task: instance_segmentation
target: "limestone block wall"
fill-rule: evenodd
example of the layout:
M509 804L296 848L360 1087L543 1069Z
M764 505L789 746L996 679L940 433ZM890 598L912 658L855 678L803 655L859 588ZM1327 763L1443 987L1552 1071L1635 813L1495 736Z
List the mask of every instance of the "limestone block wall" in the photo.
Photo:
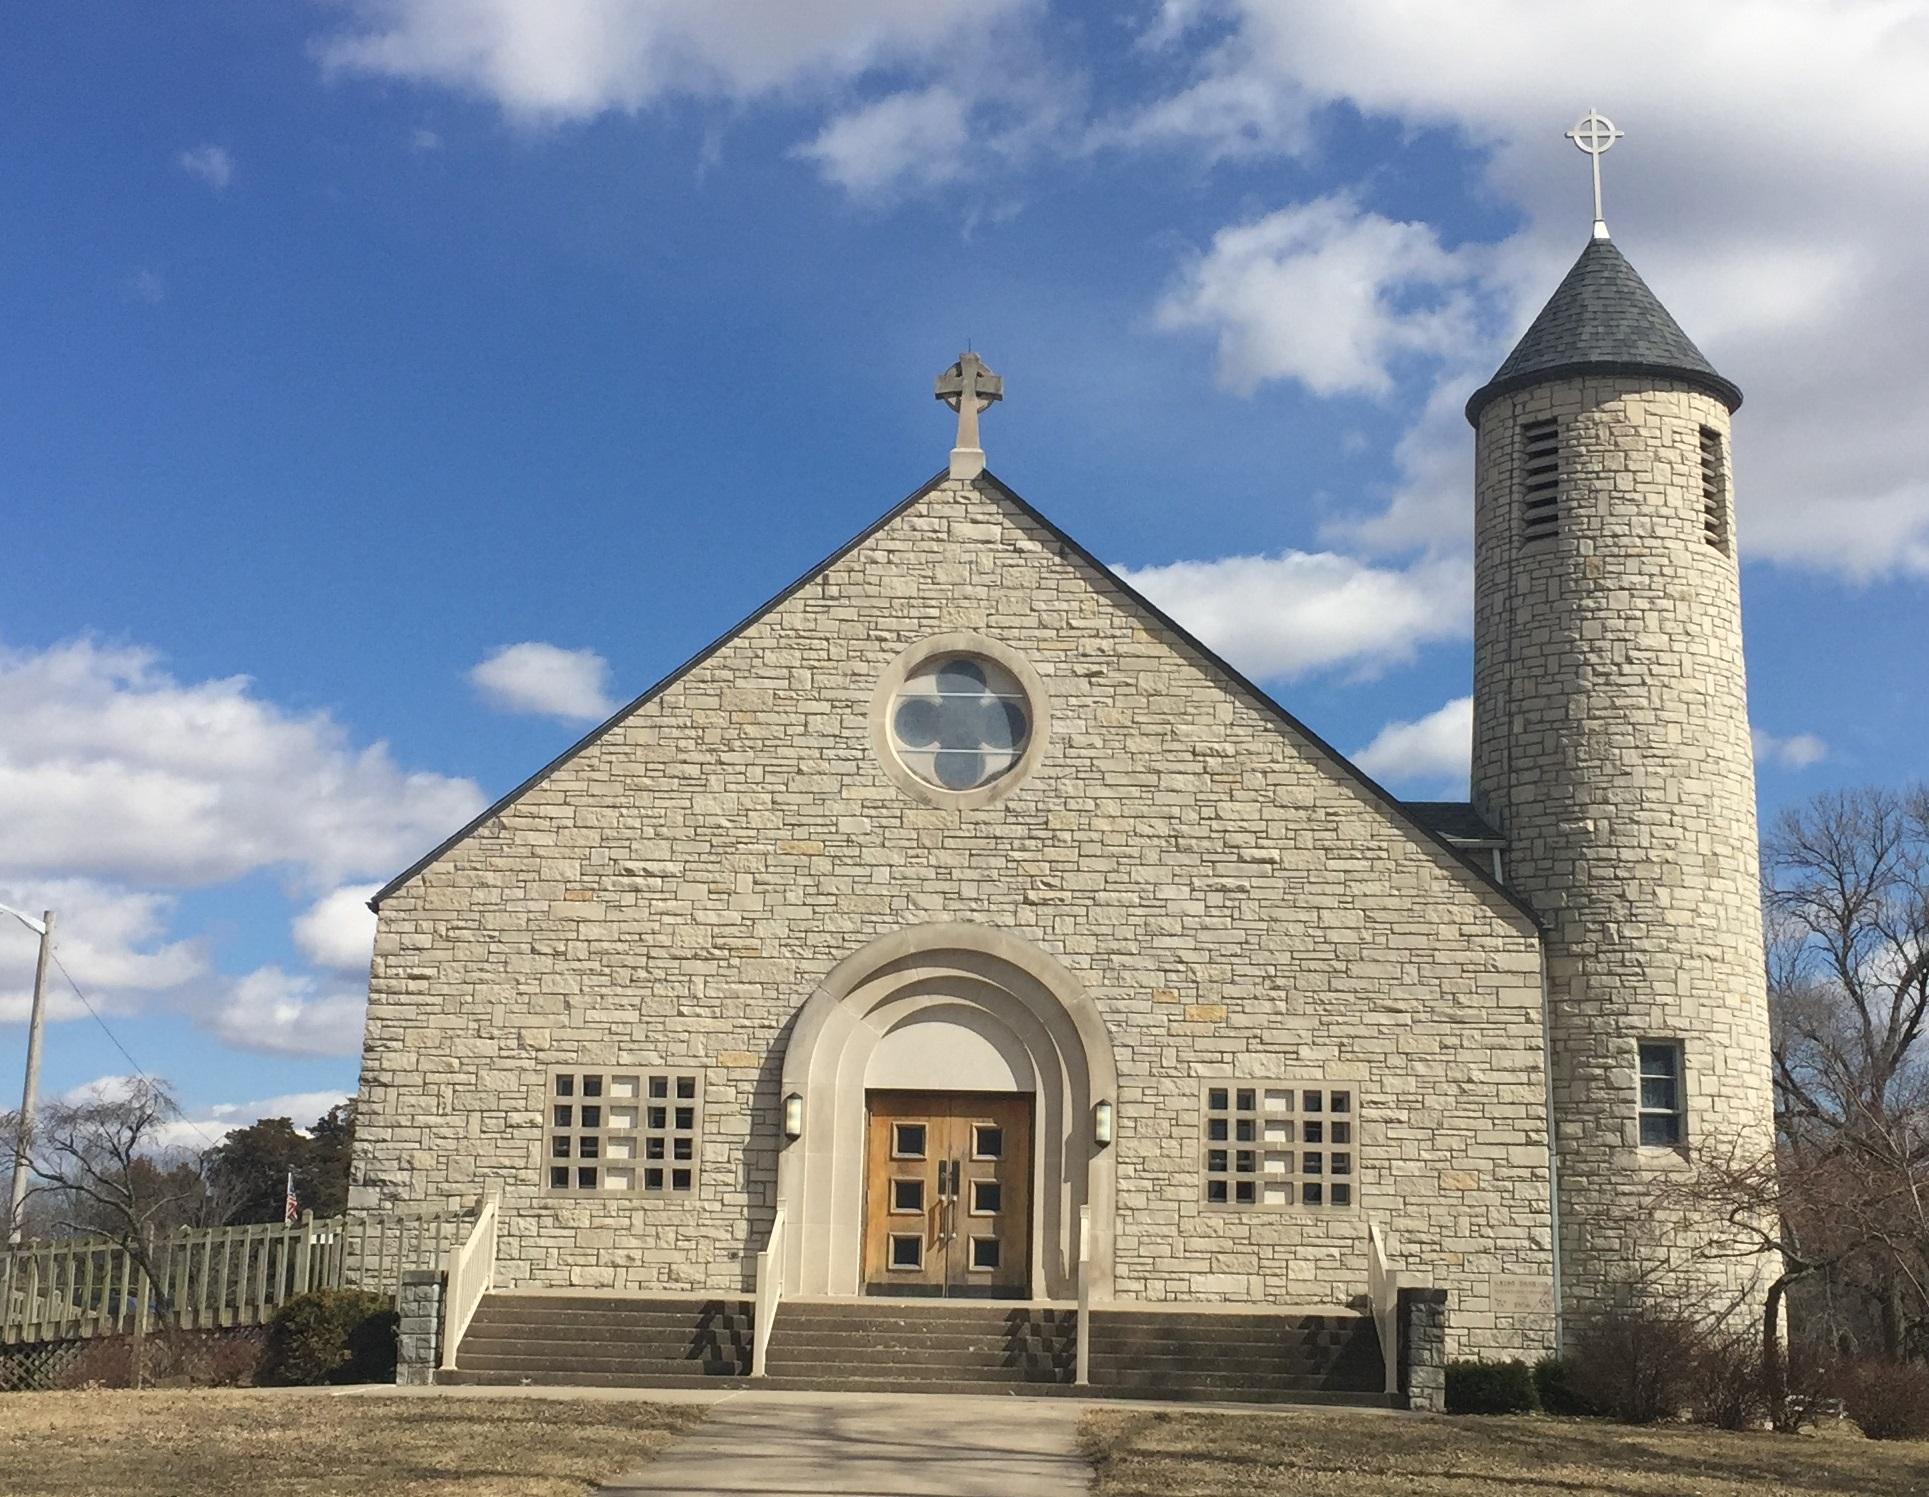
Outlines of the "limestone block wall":
M1769 1147L1772 1122L1755 805L1732 517L1728 553L1705 540L1700 430L1718 431L1726 454L1730 415L1721 403L1682 384L1622 378L1567 378L1496 399L1481 413L1478 436L1474 800L1507 836L1510 881L1528 895L1547 924L1564 1279L1570 1309L1581 1311L1639 1267L1676 1261L1707 1236L1707 1222L1663 1225L1648 1210L1660 1178L1690 1169L1694 1150ZM1638 1041L1669 1038L1685 1044L1689 1146L1683 1151L1638 1146ZM1564 487L1560 535L1523 544L1520 526L1521 427L1550 418L1559 422ZM1717 1288L1745 1297L1754 1274L1748 1264L1707 1269Z
M355 1157L356 1201L424 1203L504 1188L500 1284L742 1292L768 1232L781 1130L778 1082L787 1023L835 964L878 937L929 921L978 921L1033 944L1076 973L1102 1012L1118 1062L1115 1288L1123 1299L1333 1304L1366 1290L1365 1212L1383 1223L1398 1267L1451 1292L1456 1347L1529 1353L1548 1345L1549 1192L1538 941L1531 920L1158 622L984 478L937 486L392 894L383 904L374 960ZM868 723L879 676L920 639L973 630L1023 655L1049 700L1050 742L1021 786L995 803L964 810L924 804L892 781L877 757ZM556 1199L540 1193L544 1067L694 1065L704 1073L705 1131L696 1197ZM1229 1212L1201 1204L1200 1083L1209 1077L1334 1079L1358 1087L1362 1210Z

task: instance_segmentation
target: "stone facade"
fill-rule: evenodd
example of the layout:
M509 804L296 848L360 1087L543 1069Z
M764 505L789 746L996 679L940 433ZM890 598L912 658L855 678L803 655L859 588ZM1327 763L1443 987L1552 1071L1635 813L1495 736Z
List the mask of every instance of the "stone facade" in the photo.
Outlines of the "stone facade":
M1474 804L1507 837L1507 876L1543 917L1547 938L1563 1282L1568 1312L1585 1311L1603 1291L1697 1242L1706 1232L1657 1233L1650 1208L1658 1177L1688 1169L1688 1150L1737 1146L1756 1156L1771 1145L1771 1100L1754 788L1731 515L1725 550L1705 539L1701 431L1719 433L1726 481L1729 409L1697 388L1665 379L1587 376L1552 379L1490 401L1480 415L1477 435ZM1637 1043L1662 1038L1683 1042L1689 1136L1684 1150L1639 1146ZM1563 471L1559 536L1522 543L1521 428L1548 419L1557 421ZM1739 1297L1750 1294L1755 1267L1741 1260L1701 1270Z
M1455 1352L1534 1354L1551 1344L1551 1316L1531 1292L1552 1274L1540 946L1532 919L1309 735L1283 718L987 478L940 482L385 896L376 943L357 1134L356 1201L431 1204L504 1188L498 1285L742 1293L770 1227L782 1142L780 1084L788 1024L825 976L868 943L941 921L990 926L1073 972L1102 1015L1117 1067L1113 1291L1120 1300L1334 1304L1366 1289L1365 1215L1389 1233L1396 1267L1451 1292ZM871 726L877 681L912 646L951 631L974 631L1024 658L1049 701L1050 742L1015 789L986 805L926 804L886 773ZM699 1189L687 1198L550 1198L539 1189L546 1067L699 1067L705 1090ZM1200 1200L1201 1083L1212 1077L1347 1081L1359 1094L1359 1210L1219 1210Z

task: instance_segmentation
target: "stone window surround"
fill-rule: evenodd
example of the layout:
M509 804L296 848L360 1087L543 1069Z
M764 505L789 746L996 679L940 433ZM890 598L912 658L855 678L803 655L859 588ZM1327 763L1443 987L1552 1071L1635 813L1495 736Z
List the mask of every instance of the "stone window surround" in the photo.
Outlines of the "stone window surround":
M1042 680L1022 655L1000 642L973 631L959 630L926 637L899 654L878 678L869 715L870 736L878 763L894 785L917 801L929 806L964 811L994 804L1019 789L1047 748L1050 734L1051 698ZM929 783L911 771L898 756L891 729L891 715L899 689L917 669L935 657L947 655L979 655L1002 667L1017 680L1029 701L1030 738L1015 764L994 780L968 790L954 791Z
M540 1115L537 1180L539 1197L554 1200L630 1200L693 1201L700 1187L705 1095L704 1067L696 1063L628 1065L583 1061L546 1067ZM597 1138L597 1185L578 1187L575 1172L584 1163L572 1153L569 1165L572 1183L564 1187L551 1184L552 1140L564 1136L574 1140L589 1136ZM602 1094L586 1101L602 1109L597 1127L584 1128L579 1112L566 1129L555 1124L554 1109L561 1104L579 1109L586 1103L580 1085L585 1075L601 1078ZM646 1109L653 1105L692 1108L693 1128L677 1129L673 1112L662 1129L648 1127ZM611 1163L633 1172L633 1184L620 1190L608 1187L606 1172ZM611 1106L636 1108L634 1128L612 1127ZM609 1084L617 1078L636 1080L635 1096L617 1095ZM631 1156L611 1159L611 1139L630 1142ZM673 1158L674 1140L687 1137L691 1148L687 1159ZM657 1099L649 1096L651 1079L664 1078L668 1095ZM558 1096L558 1077L573 1077L573 1098ZM648 1141L663 1139L663 1159L647 1159ZM661 1186L646 1188L645 1169L663 1170ZM673 1187L671 1170L688 1170L689 1185ZM691 1096L678 1096L678 1081L688 1078L693 1084Z
M1666 1035L1647 1035L1636 1040L1635 1085L1636 1142L1642 1156L1663 1162L1687 1158L1690 1141L1689 1118L1689 1084L1686 1047L1682 1038ZM1665 1047L1673 1053L1674 1106L1671 1110L1646 1106L1643 1094L1643 1081L1650 1075L1641 1054L1648 1047ZM1647 1143L1642 1135L1642 1122L1647 1116L1672 1115L1677 1121L1677 1137L1673 1142Z
M1203 1210L1215 1213L1292 1212L1320 1216L1353 1214L1361 1209L1362 1185L1360 1120L1364 1109L1360 1082L1326 1075L1271 1077L1214 1075L1201 1078L1198 1088L1198 1200ZM1259 1137L1249 1145L1260 1155L1253 1202L1223 1201L1207 1200L1207 1153L1214 1148L1240 1149L1238 1139L1210 1140L1208 1122L1216 1112L1232 1121L1240 1116L1236 1093L1243 1090L1256 1092L1253 1114L1260 1121ZM1300 1188L1308 1177L1302 1167L1306 1148L1298 1126L1309 1117L1302 1109L1300 1091L1323 1092L1320 1122L1331 1122L1330 1095L1335 1092L1347 1093L1350 1108L1338 1118L1350 1126L1347 1143L1337 1146L1326 1138L1315 1146L1325 1166L1333 1152L1349 1154L1349 1171L1340 1180L1350 1187L1348 1201L1339 1205L1327 1200L1310 1206L1302 1201ZM1264 1125L1269 1117L1288 1123L1292 1133L1291 1142L1265 1140ZM1266 1201L1264 1186L1268 1179L1289 1185L1291 1200ZM1290 1167L1282 1174L1267 1174L1265 1154L1288 1153ZM1268 1111L1265 1093L1283 1091L1291 1094L1285 1111ZM1222 1110L1209 1107L1211 1092L1221 1089L1230 1090L1232 1107ZM1329 1168L1321 1171L1319 1182L1329 1187L1334 1180ZM1230 1183L1238 1178L1231 1172L1223 1177Z

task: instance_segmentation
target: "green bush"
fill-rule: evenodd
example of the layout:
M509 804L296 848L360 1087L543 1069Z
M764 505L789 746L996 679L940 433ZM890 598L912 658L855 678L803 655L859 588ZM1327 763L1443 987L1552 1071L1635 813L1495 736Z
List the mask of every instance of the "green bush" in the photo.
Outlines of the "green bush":
M1574 1386L1571 1365L1563 1358L1550 1354L1539 1359L1533 1366L1534 1387L1540 1408L1550 1415L1597 1417L1601 1411Z
M1929 1367L1918 1363L1891 1363L1864 1361L1846 1365L1839 1373L1845 1411L1868 1438L1879 1440L1929 1440Z
M287 1385L393 1381L395 1375L397 1318L390 1297L361 1290L320 1290L292 1297L279 1308L270 1324L262 1381Z
M1508 1414L1532 1412L1537 1406L1533 1373L1524 1362L1513 1360L1497 1362L1476 1359L1449 1361L1446 1371L1446 1403L1449 1414Z

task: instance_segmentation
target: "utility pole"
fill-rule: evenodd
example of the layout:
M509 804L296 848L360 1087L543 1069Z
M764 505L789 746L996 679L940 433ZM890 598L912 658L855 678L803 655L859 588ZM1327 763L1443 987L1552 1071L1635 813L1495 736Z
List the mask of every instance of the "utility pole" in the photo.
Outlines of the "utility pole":
M40 939L30 1014L24 1083L12 1178L8 1224L8 1243L17 1245L23 1238L23 1213L28 1181L28 1153L36 1110L47 976L52 950L55 913L48 909L39 922L19 911L0 904L0 913L8 914L39 934Z

